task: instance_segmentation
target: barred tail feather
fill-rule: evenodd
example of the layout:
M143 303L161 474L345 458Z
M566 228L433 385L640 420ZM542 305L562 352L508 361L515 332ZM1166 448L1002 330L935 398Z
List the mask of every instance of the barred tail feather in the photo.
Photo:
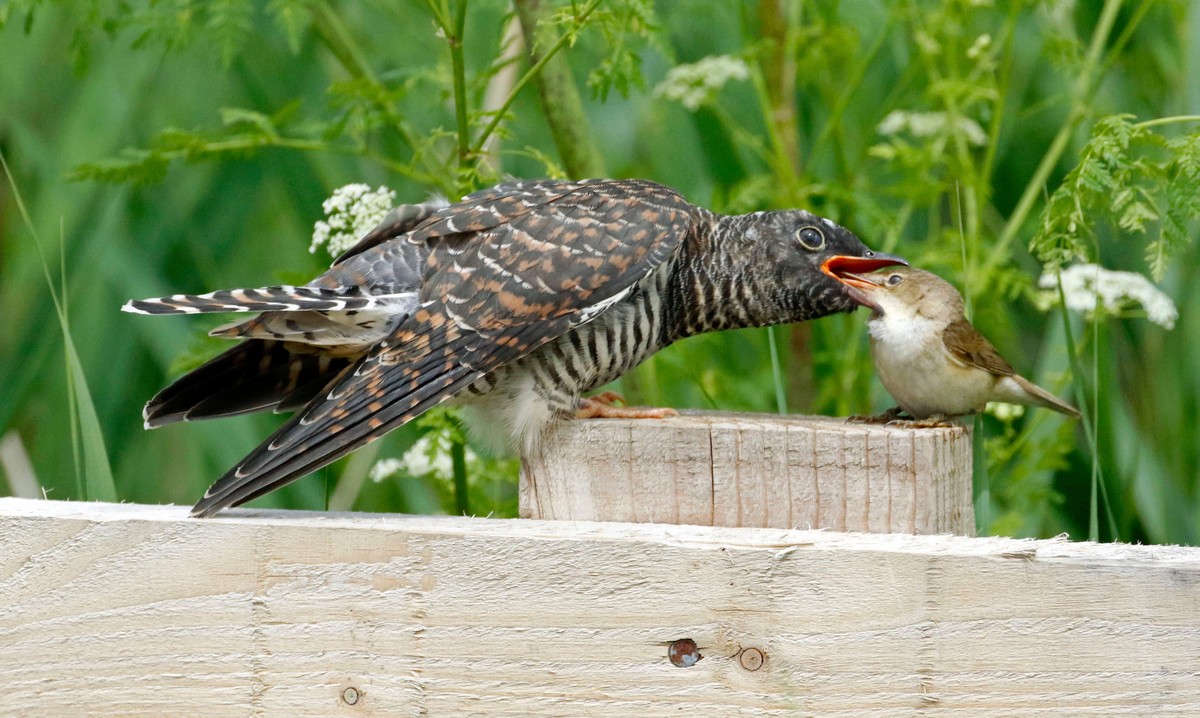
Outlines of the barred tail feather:
M398 427L462 391L496 367L531 351L568 328L568 319L564 318L522 326L491 337L463 331L441 311L421 311L407 324L398 328L377 350L340 375L338 380L222 477L206 493L193 509L192 516L207 517L227 507L237 506L292 481L331 462Z
M369 295L358 288L338 289L304 286L298 287L285 285L259 288L221 290L205 294L183 294L129 301L122 307L122 311L148 315L213 313L218 312L311 311L347 311L367 309L393 299L392 295Z
M269 410L277 412L293 411L307 403L325 388L353 362L353 357L335 357L299 347L293 343L268 340L249 340L235 346L180 378L160 392L148 402L143 412L146 429L155 428L172 423L237 415Z
M406 401L390 405L386 412L389 416L376 416L368 421L360 421L337 435L337 440L332 445L313 450L303 447L283 464L260 473L242 474L243 464L236 467L215 483L192 509L191 515L200 518L208 517L227 507L237 506L266 494L342 457L418 416L434 406L447 400L479 378L483 374L462 367L427 389L409 397ZM269 448L274 439L294 429L303 414L298 414L260 446Z

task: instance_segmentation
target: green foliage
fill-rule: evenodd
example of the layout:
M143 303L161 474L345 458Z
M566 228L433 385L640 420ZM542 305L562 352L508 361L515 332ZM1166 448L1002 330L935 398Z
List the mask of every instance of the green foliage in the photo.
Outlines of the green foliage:
M114 502L118 499L100 424L86 376L72 336L68 312L65 270L60 289L56 289L19 189L3 154L0 154L0 165L12 190L14 200L38 252L43 272L52 300L64 343L72 451L81 499Z
M642 73L642 57L637 48L642 44L648 44L667 55L666 46L658 40L661 30L653 5L649 0L619 0L593 14L593 19L608 49L607 55L588 73L587 84L599 99L607 100L609 92L614 89L624 97L628 97L632 89L644 89L645 83Z
M571 142L590 146L612 176L641 176L674 185L695 202L729 213L803 205L850 226L870 244L947 276L968 294L976 323L1024 375L1063 394L1076 385L1092 417L1087 430L1043 411L981 422L979 513L983 532L1200 542L1200 349L1189 339L1200 331L1200 251L1193 240L1200 214L1200 74L1195 3L992 3L967 0L755 1L557 0L539 27L539 56L566 58L580 103ZM63 443L87 412L75 373L64 383L59 358L87 374L95 418L121 499L187 502L277 425L279 417L247 417L143 432L138 408L155 390L223 345L201 335L210 323L124 316L116 308L128 297L308 279L328 261L304 252L330 190L352 182L389 186L406 202L440 192L453 197L504 176L563 176L571 166L547 111L570 103L533 91L547 61L507 60L502 39L513 9L503 0L405 0L395 3L332 3L313 0L0 0L0 125L0 136L31 201L31 225L47 237L64 226L63 261L70 290L72 351L50 327L59 321L25 228L0 195L0 387L0 432L15 431L28 445L41 481L54 497L80 496ZM785 328L697 337L665 350L618 383L631 402L712 409L849 414L882 410L891 403L873 376L861 314ZM468 474L365 481L373 458L363 453L263 499L265 505L320 508L334 486L337 505L367 510L515 513L515 465L508 459L469 458L460 454ZM1126 315L1049 317L1036 288L1037 276L1079 258L1153 276L1179 308L1173 332ZM656 91L673 67L715 58L740 63L739 75L690 104ZM382 458L400 458L421 436L459 436L452 418L438 414L372 445Z
M1130 115L1114 115L1098 120L1078 162L1053 193L1043 213L1040 230L1030 242L1030 250L1053 272L1073 259L1092 261L1097 230L1106 220L1127 235L1146 235L1156 226L1159 232L1147 242L1145 254L1154 279L1161 280L1166 273L1169 259L1189 241L1190 223L1200 218L1200 194L1197 190L1200 173L1200 131L1169 140L1151 131L1152 123L1133 124ZM1179 118L1200 123L1200 118Z
M1161 281L1168 267L1168 260L1183 249L1185 243L1191 240L1190 232L1200 215L1200 160L1200 130L1190 135L1174 138L1167 142L1170 159L1164 169L1165 187L1161 193L1162 225L1159 237L1148 244L1146 255L1153 276Z
M267 5L267 9L284 32L290 48L293 53L299 53L302 39L308 26L312 21L312 6L315 0L270 0Z

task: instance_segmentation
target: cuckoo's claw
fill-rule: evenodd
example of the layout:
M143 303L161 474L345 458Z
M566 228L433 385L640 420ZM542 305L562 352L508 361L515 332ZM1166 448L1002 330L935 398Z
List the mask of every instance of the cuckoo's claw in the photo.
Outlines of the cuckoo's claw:
M648 418L659 419L677 416L680 414L675 409L663 407L643 407L615 406L613 402L618 401L624 404L624 399L618 393L609 391L593 397L583 399L575 414L575 418L620 418L631 419Z
M608 390L588 398L591 401L600 403L610 407L618 404L628 406L628 403L621 393L614 391Z

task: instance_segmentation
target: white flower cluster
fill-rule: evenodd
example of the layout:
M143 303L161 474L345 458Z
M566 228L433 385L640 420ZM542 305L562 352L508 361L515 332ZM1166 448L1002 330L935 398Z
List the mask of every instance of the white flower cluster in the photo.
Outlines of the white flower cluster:
M913 112L897 110L888 114L878 125L877 130L881 135L890 136L906 131L917 137L929 137L954 132L963 135L968 143L978 146L986 145L987 135L979 124L973 119L961 116L952 124L949 114L942 112Z
M404 468L404 464L402 460L394 458L385 458L375 463L370 470L368 476L373 482L378 483L398 473Z
M1069 267L1061 272L1062 287L1067 308L1078 312L1093 312L1099 307L1114 314L1134 303L1142 307L1150 321L1168 329L1173 328L1179 313L1171 299L1144 276L1139 273L1109 270L1094 264L1081 264ZM1055 275L1045 274L1039 280L1039 286L1044 289L1056 289L1058 280Z
M653 94L658 97L679 102L688 110L695 111L703 105L713 102L720 89L731 80L745 80L749 78L749 68L742 59L727 55L706 57L694 63L678 65L669 70L664 80L655 87Z
M347 184L337 190L321 205L328 218L315 224L310 251L315 253L318 248L324 246L331 256L338 256L355 244L361 237L374 228L384 219L395 203L395 192L384 187L373 190L366 184Z
M980 58L991 46L992 42L992 38L990 34L985 33L978 36L966 53L969 59L976 60Z
M378 461L369 472L369 476L373 481L378 482L404 471L407 475L415 477L430 476L444 480L452 479L453 465L450 449L452 440L449 430L441 430L428 433L419 439L406 451L401 459L389 458ZM465 447L464 455L468 467L478 464L479 458L470 447Z
M1004 402L988 402L985 408L985 412L995 417L1003 422L1010 422L1022 416L1025 412L1025 406L1012 404Z

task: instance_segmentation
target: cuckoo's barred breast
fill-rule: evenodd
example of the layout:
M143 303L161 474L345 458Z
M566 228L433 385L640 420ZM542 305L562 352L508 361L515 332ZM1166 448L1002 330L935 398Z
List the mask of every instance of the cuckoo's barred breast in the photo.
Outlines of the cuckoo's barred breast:
M439 201L400 206L308 286L229 290L131 302L126 309L150 313L261 312L216 332L243 342L182 378L151 400L145 411L147 426L269 409L285 412L307 401L282 427L210 488L193 512L202 516L250 500L342 456L451 398L465 406L470 425L520 451L533 445L549 421L574 413L582 393L615 379L669 343L700 332L804 320L855 308L845 288L821 267L834 257L884 266L901 260L874 254L852 232L800 209L724 217L689 203L671 188L644 180L512 181L474 194L453 205Z

